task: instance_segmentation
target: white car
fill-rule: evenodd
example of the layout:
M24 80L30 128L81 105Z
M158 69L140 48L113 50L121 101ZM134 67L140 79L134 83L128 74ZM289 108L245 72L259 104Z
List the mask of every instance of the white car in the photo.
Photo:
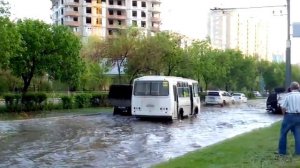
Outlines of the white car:
M235 100L235 102L240 103L246 103L247 102L247 98L244 93L233 93L232 96Z
M232 104L234 103L234 99L232 97L228 92L224 91L207 91L207 95L205 97L205 105L219 105L223 106L228 104Z
M257 97L261 97L262 96L260 92L258 91L253 91L254 96Z

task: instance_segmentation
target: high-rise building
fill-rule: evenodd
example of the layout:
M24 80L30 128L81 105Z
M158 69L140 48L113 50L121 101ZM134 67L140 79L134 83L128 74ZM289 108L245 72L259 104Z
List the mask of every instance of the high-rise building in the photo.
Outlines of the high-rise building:
M211 11L210 16L209 23L209 32L208 34L211 40L212 46L216 48L223 49L237 49L246 55L258 57L259 59L263 59L268 60L271 54L269 48L269 25L268 21L258 18L250 16L244 13L233 10L225 11L216 9Z
M126 28L130 26L137 26L148 35L156 32L160 31L160 25L161 21L160 16L160 0L52 0L52 19L54 24L61 25L65 25L70 27L78 34L83 37L87 37L93 35L104 37L108 37L112 35L119 30Z

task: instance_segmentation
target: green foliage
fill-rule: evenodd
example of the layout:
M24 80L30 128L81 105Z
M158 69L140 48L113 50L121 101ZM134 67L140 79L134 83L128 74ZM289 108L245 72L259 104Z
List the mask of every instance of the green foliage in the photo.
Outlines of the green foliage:
M196 151L188 153L184 155L152 167L159 168L171 168L175 167L180 168L201 168L260 168L294 168L299 167L300 163L300 158L293 155L294 150L294 141L293 137L291 133L288 134L288 148L290 151L287 156L280 156L274 153L277 149L278 143L278 137L280 129L280 123L277 123L268 128L258 129L248 133L229 139L217 144L206 147Z
M73 107L73 97L71 96L63 96L61 97L62 105L63 109L72 109Z
M0 64L0 68L7 68L7 67L10 57L14 56L20 48L21 41L21 37L17 29L15 24L8 19L10 18L1 17L1 5L0 7L0 57L1 55ZM0 1L0 6L2 2L3 4L3 1Z
M92 94L91 98L90 99L90 103L92 107L107 107L109 103L108 102L107 98L108 94L107 93L104 93L100 94Z
M34 77L40 77L46 74L52 79L59 79L62 81L66 82L71 86L77 86L79 82L79 78L84 67L81 59L79 55L79 51L81 46L79 39L72 31L65 27L61 26L51 26L41 21L28 19L26 20L19 20L17 24L18 31L22 37L22 50L10 58L9 66L15 76L23 78L23 93L27 92L33 78Z
M92 96L90 95L92 94L77 94L79 95L75 95L75 101L76 107L81 108L89 107L90 105L90 100Z
M22 110L27 112L32 111L38 111L43 110L44 107L46 103L47 97L45 93L25 93L27 94L23 94L21 98L22 106Z
M124 29L115 34L116 35L112 38L108 38L102 46L99 46L103 49L102 53L103 57L105 57L111 65L116 65L118 69L118 75L119 85L121 82L121 67L125 65L126 64L126 60L129 59L136 54L137 45L141 37L141 33L138 29L134 27L129 27L131 28Z
M10 15L10 7L9 2L8 2L4 0L0 0L0 17L4 17L2 16L7 17L11 16Z
M14 112L18 111L18 107L20 107L20 103L21 95L15 94L5 94L3 97L5 101L5 106L7 111L10 112Z
M83 74L80 79L80 83L82 88L82 90L86 91L87 90L95 90L99 91L103 89L105 86L105 85L109 84L109 79L107 75L105 75L106 69L98 63L95 63L90 61L86 61L86 64L87 66L84 73Z

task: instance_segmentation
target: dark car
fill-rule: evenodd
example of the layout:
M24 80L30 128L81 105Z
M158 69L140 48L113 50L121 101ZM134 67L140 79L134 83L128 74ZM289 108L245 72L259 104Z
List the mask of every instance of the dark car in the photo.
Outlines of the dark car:
M109 89L108 99L111 105L114 107L113 112L114 115L118 114L123 115L131 115L131 105L132 89L132 85L120 84L118 85L111 85Z
M267 99L266 105L267 109L266 108L267 112L274 114L282 114L282 112L280 104L283 99L284 96L283 96L285 92L285 89L283 88L278 88L274 89L274 92L270 93Z

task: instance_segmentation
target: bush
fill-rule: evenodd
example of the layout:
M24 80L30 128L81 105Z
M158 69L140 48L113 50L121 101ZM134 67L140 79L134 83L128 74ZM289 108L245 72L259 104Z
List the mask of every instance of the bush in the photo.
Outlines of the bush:
M23 95L21 100L23 108L24 106L24 111L36 111L43 110L44 107L46 103L47 97L45 93L27 93Z
M75 95L75 101L76 107L81 108L89 107L90 105L90 100L92 96L90 95L92 94L77 94L79 95Z
M72 97L68 96L63 96L61 97L62 105L63 109L72 109L73 104Z
M21 96L17 94L7 94L2 97L4 97L6 110L9 112L14 112L18 111L19 108L17 108L21 106L20 101Z
M90 103L92 107L107 107L109 105L108 100L108 95L106 93L103 93L99 94L94 94L91 96Z

